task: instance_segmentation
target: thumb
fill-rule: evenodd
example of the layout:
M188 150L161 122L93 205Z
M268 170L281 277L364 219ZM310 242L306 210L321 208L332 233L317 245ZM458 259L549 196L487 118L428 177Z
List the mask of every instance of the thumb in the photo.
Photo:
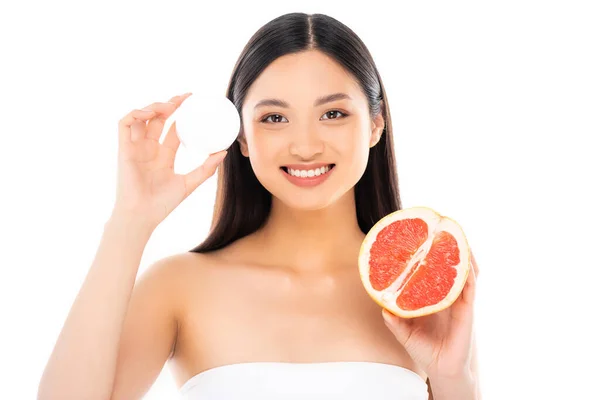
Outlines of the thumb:
M394 335L399 342L404 346L408 340L411 335L411 331L412 319L401 318L391 313L386 309L382 309L382 316L386 325Z
M222 162L228 152L224 150L210 155L209 155L202 165L190 172L185 176L186 198L190 194L200 185L215 173L218 165Z

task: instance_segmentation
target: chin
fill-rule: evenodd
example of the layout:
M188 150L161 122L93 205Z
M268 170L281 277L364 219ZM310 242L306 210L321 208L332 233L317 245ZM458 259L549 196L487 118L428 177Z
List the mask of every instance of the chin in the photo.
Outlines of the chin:
M287 208L300 211L316 211L325 209L335 203L338 199L331 196L296 196L288 194L275 194L274 192L273 197Z
M287 208L302 211L316 211L325 209L334 205L346 196L354 196L353 185L349 184L347 188L334 185L334 182L328 182L332 185L322 185L309 189L296 187L292 185L283 184L273 185L276 187L266 187L269 192L273 195L273 200L281 203Z

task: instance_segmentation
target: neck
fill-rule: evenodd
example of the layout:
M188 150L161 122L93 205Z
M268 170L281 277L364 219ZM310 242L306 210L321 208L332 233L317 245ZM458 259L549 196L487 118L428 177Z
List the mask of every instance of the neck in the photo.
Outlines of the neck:
M365 236L359 227L356 215L356 208L353 191L349 191L335 203L325 208L318 210L305 210L291 209L277 199L273 197L271 212L265 225L257 233L262 247L269 255L269 260L296 270L305 271L325 270L338 267L342 263L351 263L355 264L361 243Z

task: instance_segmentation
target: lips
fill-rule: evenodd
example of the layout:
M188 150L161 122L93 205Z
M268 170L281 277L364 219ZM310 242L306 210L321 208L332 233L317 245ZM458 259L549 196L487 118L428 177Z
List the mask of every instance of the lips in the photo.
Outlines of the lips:
M335 164L313 164L314 168L311 164L310 168L307 166L303 166L300 168L295 165L284 166L280 168L284 171L292 176L303 178L307 178L317 177L325 173L334 168Z
M284 165L283 168L291 169L304 170L308 170L320 168L322 167L334 165L335 164L329 163L314 163L310 164L292 164Z
M323 183L331 174L335 168L335 164L321 164L321 168L318 168L307 170L306 166L302 169L295 169L291 166L281 167L282 173L290 182L297 186L304 187L312 187Z

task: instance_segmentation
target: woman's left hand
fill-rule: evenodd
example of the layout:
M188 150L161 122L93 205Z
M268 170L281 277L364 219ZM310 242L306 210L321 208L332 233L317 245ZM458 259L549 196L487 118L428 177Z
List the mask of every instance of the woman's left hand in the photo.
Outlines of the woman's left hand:
M437 313L408 319L396 316L383 309L382 313L387 326L421 369L425 371L428 376L443 377L460 377L469 371L472 352L473 336L474 305L476 282L479 269L471 251L470 252L471 260L469 274L463 290L455 302L449 307Z

